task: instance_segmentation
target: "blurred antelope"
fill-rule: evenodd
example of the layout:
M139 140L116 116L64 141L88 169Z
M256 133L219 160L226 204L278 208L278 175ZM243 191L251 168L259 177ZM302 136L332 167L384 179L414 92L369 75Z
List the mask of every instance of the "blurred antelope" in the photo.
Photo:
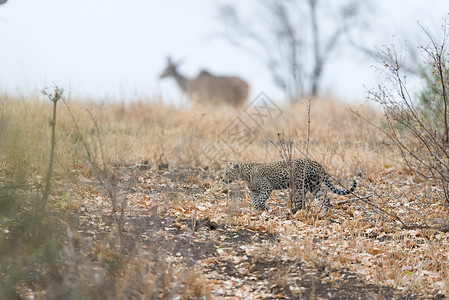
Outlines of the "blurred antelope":
M217 104L227 104L236 107L240 107L245 104L248 95L249 87L248 83L237 77L215 76L204 70L202 70L196 78L190 79L180 74L177 69L179 63L174 63L169 56L167 59L167 66L163 73L159 77L164 78L173 76L181 90L187 94L189 98L196 102Z

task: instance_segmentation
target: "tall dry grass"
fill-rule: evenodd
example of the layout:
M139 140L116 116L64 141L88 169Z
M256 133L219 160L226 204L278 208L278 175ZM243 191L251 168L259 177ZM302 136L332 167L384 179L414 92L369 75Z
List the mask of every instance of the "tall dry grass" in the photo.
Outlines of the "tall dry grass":
M282 132L294 141L294 153L296 157L304 156L307 136L306 107L301 103L281 107L282 115L261 126L252 121L244 112L227 107L218 108L199 106L176 107L165 104L161 101L139 100L128 104L118 103L97 103L84 101L80 99L69 99L59 105L57 124L57 150L55 170L56 176L65 176L83 165L83 148L81 142L82 137L91 145L93 153L98 160L101 155L97 135L101 135L104 157L112 164L132 164L146 161L154 165L167 163L172 167L189 165L203 167L221 167L226 160L251 161L272 161L280 159L278 151L271 142L277 142L277 134ZM353 174L357 171L368 174L377 174L386 165L394 164L394 152L383 140L383 136L351 112L348 104L336 102L330 99L321 99L312 102L310 147L308 156L339 174ZM45 172L50 133L49 126L52 104L36 96L3 99L0 132L0 176L20 178L26 181L39 179ZM226 132L237 117L249 127L248 143L242 148L239 141L226 141ZM380 119L380 114L372 107L360 107L361 113L375 121ZM211 143L220 149L222 155L203 156L204 152ZM71 117L68 107L72 113L76 122Z

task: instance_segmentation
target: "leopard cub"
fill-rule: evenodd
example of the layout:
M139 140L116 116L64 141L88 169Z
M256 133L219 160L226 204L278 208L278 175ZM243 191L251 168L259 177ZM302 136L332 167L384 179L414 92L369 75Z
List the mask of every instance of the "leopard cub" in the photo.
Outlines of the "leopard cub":
M255 209L265 210L269 210L265 203L273 190L286 189L291 185L289 164L285 161L279 161L270 163L258 163L254 162L246 163L236 163L232 162L227 165L223 175L223 181L229 183L234 180L240 179L245 181L252 196L252 203ZM355 178L352 185L349 189L341 189L334 186L324 168L318 163L309 159L296 159L292 161L293 180L295 187L294 204L293 213L303 208L305 192L311 192L316 199L324 203L324 212L327 211L330 205L330 199L323 188L323 183L326 188L335 194L342 195L347 195L355 191L358 185L358 181Z

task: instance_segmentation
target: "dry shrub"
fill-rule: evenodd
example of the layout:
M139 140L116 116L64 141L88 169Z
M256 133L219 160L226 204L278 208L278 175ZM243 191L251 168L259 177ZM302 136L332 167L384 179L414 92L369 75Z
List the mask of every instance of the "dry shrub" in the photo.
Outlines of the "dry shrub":
M201 271L197 268L193 267L193 268L187 271L186 279L183 284L183 287L180 293L182 299L211 299L211 291L209 282L205 279Z
M210 291L210 287L208 282L204 277L199 269L195 267L190 267L182 263L170 263L170 258L155 246L151 252L145 252L137 251L124 266L116 282L116 287L117 293L115 299L152 299L169 298L177 296L183 299L209 299Z
M287 268L283 267L277 270L273 277L273 284L278 288L282 289L284 288L288 288L289 284L289 273Z
M382 131L392 144L396 146L407 166L412 172L421 176L427 180L437 182L441 190L439 193L445 204L449 206L449 155L447 149L449 142L449 74L447 44L449 36L449 20L446 16L440 38L435 38L430 32L420 25L420 26L428 41L427 46L420 46L421 54L424 60L425 66L433 80L427 80L421 93L421 99L411 91L407 81L407 75L403 67L403 57L396 49L395 45L380 50L381 64L386 77L386 83L369 92L369 98L383 109L384 126L377 126Z

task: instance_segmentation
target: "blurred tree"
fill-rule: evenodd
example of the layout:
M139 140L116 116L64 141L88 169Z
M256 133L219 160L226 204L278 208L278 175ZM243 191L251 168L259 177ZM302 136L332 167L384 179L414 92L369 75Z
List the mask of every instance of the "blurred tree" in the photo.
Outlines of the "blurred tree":
M327 64L337 48L343 45L345 37L357 30L366 30L367 25L361 16L368 11L370 1L345 0L337 1L303 0L270 0L266 1L258 0L258 10L254 10L259 20L254 24L245 22L233 4L225 4L218 7L219 15L225 29L224 34L227 40L235 45L244 49L261 60L268 68L276 85L283 90L286 96L292 101L297 101L305 97L314 97L319 94L321 86L321 80ZM346 40L346 45L350 45L349 40Z

